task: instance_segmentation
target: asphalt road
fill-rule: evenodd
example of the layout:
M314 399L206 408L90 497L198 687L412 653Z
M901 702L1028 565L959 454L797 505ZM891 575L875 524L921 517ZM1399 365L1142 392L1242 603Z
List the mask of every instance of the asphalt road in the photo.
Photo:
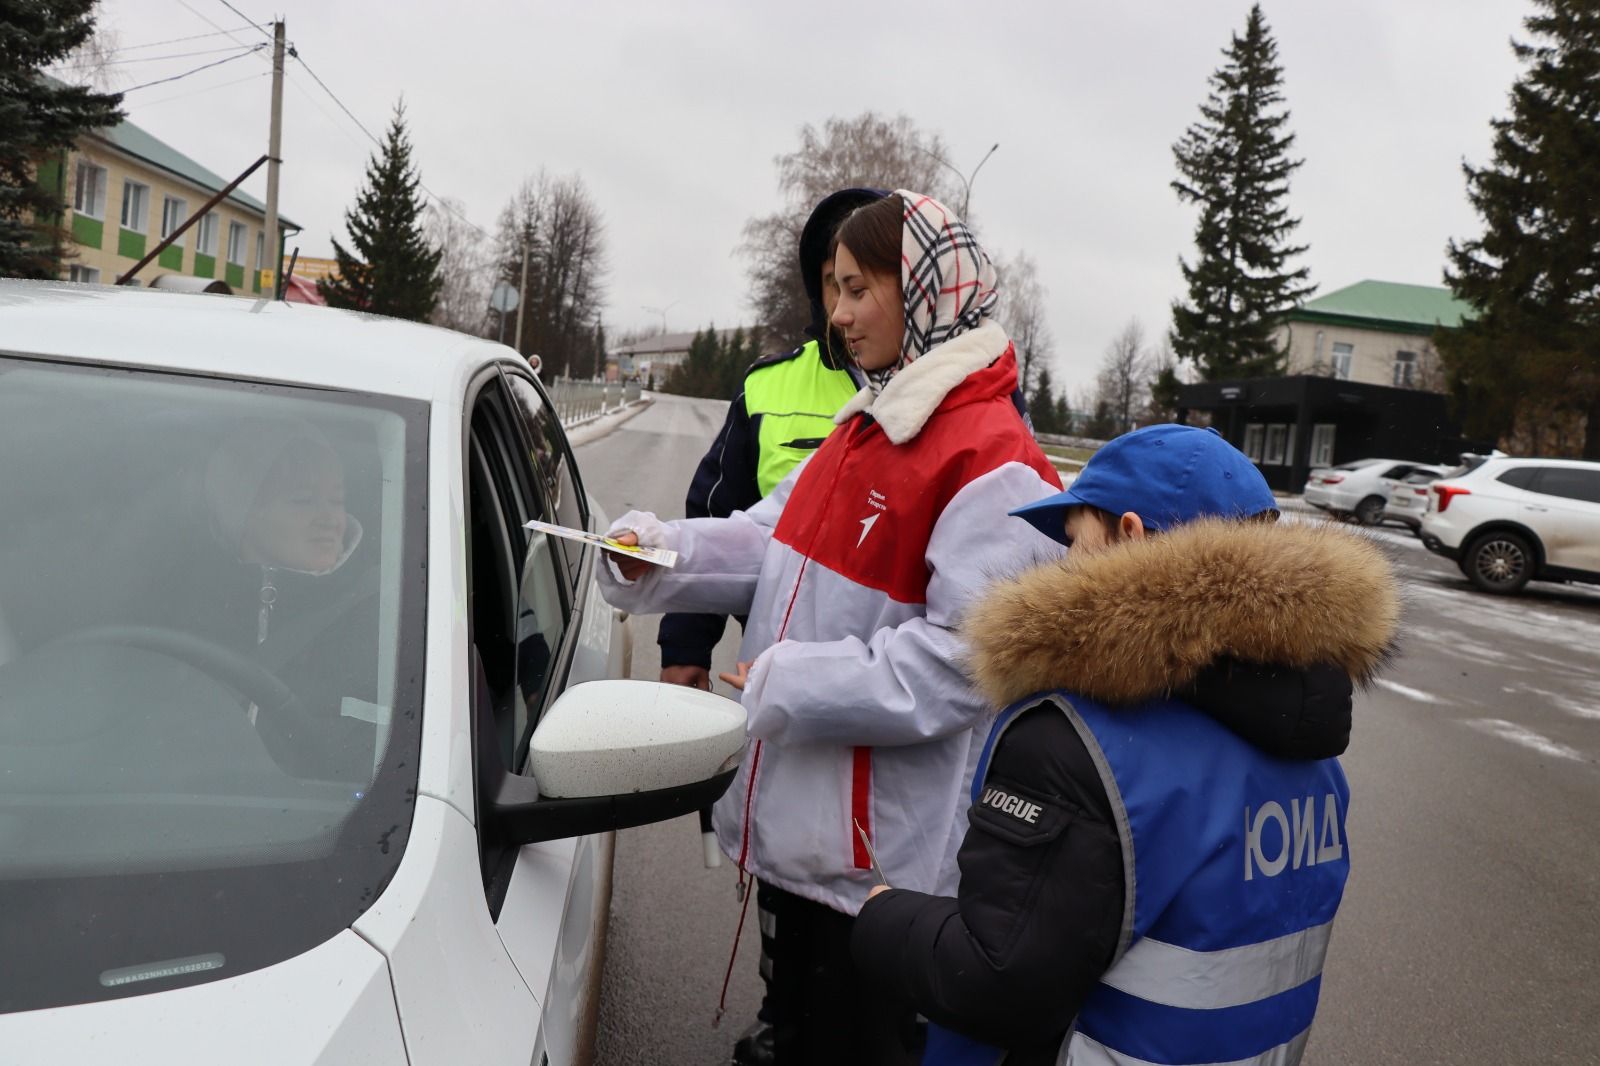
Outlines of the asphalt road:
M1426 552L1411 535L1395 528L1376 533L1398 569L1406 599L1402 655L1374 688L1358 696L1353 743L1344 760L1353 795L1348 828L1354 867L1325 971L1322 1001L1307 1064L1600 1063L1600 722L1600 590L1537 584L1517 598L1488 597L1473 590L1450 563ZM725 1062L733 1039L754 1014L760 993L753 907L730 985L728 1017L718 1031L711 1024L739 917L731 868L704 869L696 823L686 819L619 834L609 954L604 980L599 1062L691 1066ZM614 516L633 506L677 517L692 470L721 421L725 404L664 397L621 427L577 450L587 486ZM634 618L633 677L658 677L654 618ZM731 666L737 646L732 624L716 661Z

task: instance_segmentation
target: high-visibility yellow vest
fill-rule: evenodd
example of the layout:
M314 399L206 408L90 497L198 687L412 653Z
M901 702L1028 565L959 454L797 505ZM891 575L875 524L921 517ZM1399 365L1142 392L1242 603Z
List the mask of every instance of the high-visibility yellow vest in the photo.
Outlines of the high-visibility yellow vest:
M859 389L846 371L831 369L823 362L817 341L812 340L794 352L764 360L754 365L745 378L744 401L749 419L758 426L758 489L764 497L797 465L818 448L834 427L833 416Z

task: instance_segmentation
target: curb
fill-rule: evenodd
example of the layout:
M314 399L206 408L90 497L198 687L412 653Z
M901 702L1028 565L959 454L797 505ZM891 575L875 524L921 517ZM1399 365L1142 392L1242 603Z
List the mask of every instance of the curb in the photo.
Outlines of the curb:
M585 417L572 423L563 425L570 447L577 448L602 438L650 406L654 401L654 397L645 397L624 406L604 413Z

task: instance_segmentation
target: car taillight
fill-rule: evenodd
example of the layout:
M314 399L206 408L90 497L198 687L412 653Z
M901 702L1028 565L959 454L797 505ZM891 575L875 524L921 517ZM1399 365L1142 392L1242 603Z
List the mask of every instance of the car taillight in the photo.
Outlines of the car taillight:
M1412 490L1416 495L1425 497L1428 495L1429 489L1425 487L1416 487Z
M1437 484L1433 484L1432 489L1439 496L1438 512L1442 513L1446 511L1452 499L1457 496L1471 494L1471 490L1460 486Z
M1343 481L1344 479L1343 475L1326 475L1321 478L1324 485L1336 484Z

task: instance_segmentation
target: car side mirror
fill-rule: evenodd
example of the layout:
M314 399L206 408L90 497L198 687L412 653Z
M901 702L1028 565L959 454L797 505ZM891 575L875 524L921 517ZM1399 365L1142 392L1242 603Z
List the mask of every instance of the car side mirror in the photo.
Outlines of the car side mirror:
M529 776L514 775L497 765L484 766L483 749L496 746L480 745L480 808L486 829L497 841L517 845L620 829L665 820L703 808L718 799L732 781L745 745L746 713L737 702L691 687L630 680L607 680L577 685L563 693L543 716L529 743Z

